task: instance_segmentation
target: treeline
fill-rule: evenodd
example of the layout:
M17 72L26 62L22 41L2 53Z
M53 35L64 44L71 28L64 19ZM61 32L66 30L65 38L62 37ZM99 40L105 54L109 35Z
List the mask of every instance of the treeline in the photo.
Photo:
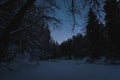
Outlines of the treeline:
M87 56L88 52L88 46L87 39L86 38L81 35L83 34L79 34L75 36L74 36L70 39L69 39L66 41L65 41L60 45L61 55L67 57L68 59L77 58L81 58Z
M58 25L56 24L61 22L59 20L55 18L54 14L57 9L60 7L56 4L60 2L56 0L1 0L0 3L0 63L5 62L10 62L14 60L15 58L17 59L21 56L25 56L31 60L49 59L52 58L60 58L65 57L70 59L73 58L82 58L87 56L90 60L94 59L98 59L102 56L104 56L108 59L116 60L120 59L120 40L119 36L120 32L120 1L118 0L105 0L104 10L105 16L105 25L104 25L99 21L98 12L100 11L99 7L100 3L98 0L87 0L83 1L87 4L88 3L87 7L90 7L88 14L88 18L86 28L86 33L84 36L81 34L74 36L66 41L65 41L60 45L53 41L50 35L50 31L49 29L50 25ZM80 5L74 0L72 0L69 2L69 0L65 0L65 2L67 2L72 4L68 5L70 13L72 14L73 22L73 26L75 26L76 20L76 15L80 13L79 12L78 8L80 9L78 5Z
M120 31L120 9L119 5L116 0L106 0L105 3L104 9L105 17L105 25L101 24L98 17L96 13L91 7L88 13L88 17L86 29L86 34L84 35L80 34L80 33L75 36L74 36L66 41L65 41L59 46L60 56L70 59L75 58L75 59L80 58L78 59L85 57L89 57L88 61L93 61L97 59L101 59L99 58L104 57L107 59L105 60L111 60L113 61L120 60L120 35L119 37ZM57 53L58 55L58 52Z

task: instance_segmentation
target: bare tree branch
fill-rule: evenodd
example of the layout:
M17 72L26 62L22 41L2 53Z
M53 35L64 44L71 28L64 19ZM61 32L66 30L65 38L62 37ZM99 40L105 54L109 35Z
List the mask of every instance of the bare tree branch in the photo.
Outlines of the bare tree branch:
M41 16L39 17L31 24L22 28L16 30L11 32L11 34L15 34L16 33L27 29L28 28L32 27L35 23L41 19L45 19L49 21L54 21L60 23L60 21L53 17L47 16Z

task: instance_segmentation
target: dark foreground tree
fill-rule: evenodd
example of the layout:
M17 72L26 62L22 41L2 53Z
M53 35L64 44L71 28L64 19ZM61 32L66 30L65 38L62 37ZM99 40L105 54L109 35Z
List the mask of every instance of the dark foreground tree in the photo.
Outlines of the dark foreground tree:
M29 53L31 56L32 59L34 55L35 56L34 59L39 59L41 55L44 57L43 54L46 55L48 55L48 53L50 46L50 38L51 40L49 28L48 24L50 23L58 24L56 23L60 21L55 18L56 17L51 17L49 12L50 12L54 11L53 7L55 8L57 7L53 0L40 0L42 1L38 3L40 4L35 4L33 3L37 0L25 0L27 1L21 0L8 0L8 2L6 2L3 4L1 5L0 3L0 6L4 6L1 8L0 7L0 11L5 12L10 12L13 16L9 18L6 15L0 14L0 16L3 16L2 20L1 18L0 20L1 24L4 24L1 22L5 22L5 25L2 25L2 27L4 29L0 29L1 30L0 35L0 56L1 62L6 60L9 56L15 57L18 53L24 55L24 53ZM3 20L4 18L5 17L5 20ZM16 4L17 2L17 6ZM12 4L9 4L10 3Z
M105 17L106 25L108 33L109 48L112 53L116 53L120 55L120 40L119 36L120 32L120 8L118 3L120 3L116 1L118 0L106 0L105 3L105 7L104 5L106 16Z
M87 35L86 33L89 43L89 51L90 55L89 53L90 57L91 58L95 58L95 59L99 58L102 54L102 53L104 46L104 38L102 30L102 26L103 28L102 24L100 24L95 14L92 9L90 9L88 15L88 23L86 27L86 31Z
M28 9L31 7L35 0L28 0L19 10L13 18L9 23L3 33L0 37L0 61L1 63L3 59L4 61L4 59L7 54L6 53L7 49L10 39L10 33L14 30L15 30L19 23L22 19ZM14 1L15 1L16 0L14 0Z

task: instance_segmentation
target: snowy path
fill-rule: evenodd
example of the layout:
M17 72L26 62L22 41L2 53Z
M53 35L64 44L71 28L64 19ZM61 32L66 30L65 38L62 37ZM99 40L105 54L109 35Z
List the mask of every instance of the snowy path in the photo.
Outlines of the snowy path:
M71 61L67 60L69 61L61 61L57 62L53 61L41 61L39 65L40 66L33 66L29 67L31 66L29 65L24 68L12 71L9 75L6 75L1 78L0 79L1 80L120 80L120 65L105 65L89 64L82 63L79 61Z

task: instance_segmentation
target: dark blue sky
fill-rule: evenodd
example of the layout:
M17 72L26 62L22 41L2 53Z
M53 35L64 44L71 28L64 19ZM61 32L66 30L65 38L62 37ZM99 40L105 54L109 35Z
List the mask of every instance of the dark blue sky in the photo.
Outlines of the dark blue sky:
M83 30L83 26L85 22L84 23L84 18L79 19L78 23L79 21L79 25L76 25L76 26L75 30L72 30L72 21L70 20L70 16L68 16L68 15L63 13L59 13L59 18L62 22L59 26L59 28L56 28L51 30L51 34L54 40L58 42L59 43L60 43L65 40L66 40L74 35L78 33L83 32L82 28Z
M53 29L51 31L51 35L53 39L54 40L58 42L59 43L60 43L66 40L74 35L76 35L78 33L83 33L85 32L85 28L87 17L87 13L90 6L86 5L85 9L84 7L83 9L84 1L86 0L75 0L75 8L81 12L76 15L75 13L76 17L76 21L77 21L79 25L75 25L77 26L75 28L73 32L72 29L73 28L72 25L73 21L71 16L70 15L68 10L70 9L71 1L72 0L55 0L57 1L57 5L61 8L59 9L55 9L56 13L48 13L48 15L55 17L61 21L63 23L59 24L59 28ZM40 3L40 0L37 0L36 4L39 6L40 5L42 5L42 3ZM103 2L101 2L101 3L103 7ZM49 26L52 27L53 27L53 25Z
M87 25L86 21L87 23L87 13L89 9L89 6L86 5L86 6L84 9L83 6L85 0L76 0L76 3L74 3L78 6L76 6L80 11L81 12L77 15L76 16L77 21L79 24L80 25L76 25L76 27L74 31L72 31L72 18L67 11L67 9L70 7L68 6L72 4L71 3L70 1L72 0L67 0L69 1L65 4L64 5L63 0L58 0L59 2L59 6L61 6L61 9L56 11L56 15L55 16L62 21L62 25L61 23L60 26L57 30L57 28L52 30L51 33L52 36L54 40L58 42L59 43L60 43L65 40L66 40L74 35L76 35L78 33L84 33L85 31L85 26ZM98 18L99 20L103 22L101 23L104 23L104 15L106 15L102 12L100 12L101 16L103 16L103 19L99 18L99 15ZM100 1L101 4L100 5L101 10L103 9L104 1Z
M72 0L55 0L57 1L57 5L61 8L56 10L55 8L56 12L56 13L51 14L50 12L49 15L55 17L61 21L63 23L59 24L59 28L52 29L51 31L51 35L53 39L54 40L58 42L59 43L60 43L66 40L74 35L76 35L78 33L83 33L85 31L85 27L82 26L85 26L86 24L87 15L86 14L88 10L88 5L87 7L83 9L83 5L85 0L75 0L75 5L76 3L75 8L78 10L80 10L80 13L76 15L76 21L77 21L79 25L75 25L77 26L75 28L73 32L72 30L73 26L72 25L73 21L71 16L68 10L70 9L71 1ZM40 0L37 0L36 4L39 6L40 4L41 6ZM49 26L52 27L53 27L53 25Z
M74 32L72 29L73 28L72 25L72 18L69 14L66 9L69 9L67 8L68 6L67 4L67 7L64 3L60 2L61 5L59 6L62 6L61 9L56 11L56 15L55 15L59 20L60 18L61 23L62 22L59 26L59 28L53 29L51 30L51 34L54 40L58 42L59 43L60 43L65 40L66 40L74 35L76 35L78 33L82 33L84 32L83 28L84 29L83 25L84 26L86 22L85 20L85 17L87 17L86 12L87 14L87 9L83 9L82 11L82 8L80 14L76 16L77 22L80 24L76 25Z

